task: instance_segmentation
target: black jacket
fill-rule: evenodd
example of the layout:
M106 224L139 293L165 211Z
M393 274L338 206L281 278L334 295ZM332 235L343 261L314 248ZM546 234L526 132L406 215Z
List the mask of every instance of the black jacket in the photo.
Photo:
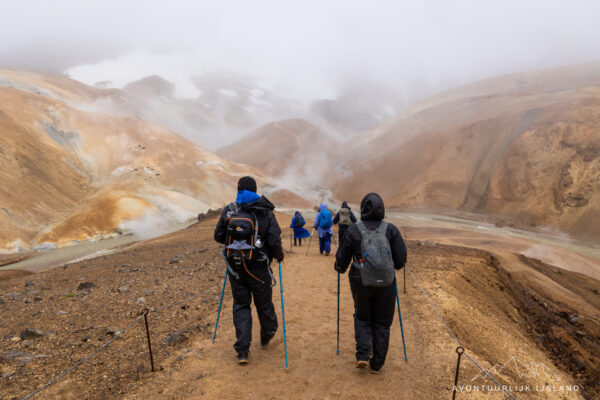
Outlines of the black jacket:
M350 208L345 201L342 204L341 208L347 208L349 211L352 224L357 222L357 220L354 214L351 210ZM335 216L333 220L333 224L338 224L340 216L340 211L338 211Z
M281 231L277 221L273 212L275 206L265 197L263 196L254 202L242 204L240 207L256 216L259 229L259 236L264 243L263 250L266 251L270 261L274 258L279 259L283 259L283 251L281 241ZM227 214L231 209L231 205L227 205L224 209L214 231L214 239L219 243L225 244L227 235Z
M361 235L355 223L348 227L344 237L340 244L336 254L336 260L335 269L339 272L344 273L353 259L357 260L362 258L361 251ZM361 220L369 230L375 229L381 224L385 214L385 210L383 201L376 193L370 193L365 197L361 203ZM405 266L407 258L407 250L403 239L397 227L389 222L386 232L386 236L389 241L395 268L398 270ZM355 279L360 280L360 272L353 264L349 274L351 279Z

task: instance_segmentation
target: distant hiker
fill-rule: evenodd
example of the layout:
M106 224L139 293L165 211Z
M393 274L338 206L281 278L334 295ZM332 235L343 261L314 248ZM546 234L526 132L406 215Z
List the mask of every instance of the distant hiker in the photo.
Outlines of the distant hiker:
M302 239L311 236L308 230L304 228L306 221L302 215L299 211L295 211L295 215L292 219L290 227L293 228L294 236L294 246L296 246L298 240L298 245L302 247Z
M340 209L335 216L333 220L333 224L338 224L339 226L338 233L339 243L341 243L345 233L347 229L352 223L356 223L357 219L351 210L346 201L343 202Z
M322 203L320 206L320 211L316 214L315 222L313 228L318 228L320 254L324 253L328 256L331 251L331 239L333 235L332 226L333 224L331 212L327 208L326 204Z
M256 181L250 177L242 177L238 183L238 192L236 201L225 207L214 231L214 240L225 245L224 254L227 262L233 297L233 318L237 340L233 346L238 354L238 363L243 364L247 363L252 336L252 319L250 306L253 297L260 324L261 345L266 347L278 329L277 317L272 300L272 276L270 265L273 258L281 262L284 258L280 235L281 231L273 212L274 206L267 198L258 195Z
M391 325L393 321L395 308L395 270L405 267L407 253L404 241L397 227L390 223L383 222L385 211L383 200L376 193L370 193L361 201L361 222L350 225L337 251L336 257L335 270L343 274L352 260L349 278L354 304L354 323L355 331L357 368L368 368L373 373L378 373L384 364L388 349Z

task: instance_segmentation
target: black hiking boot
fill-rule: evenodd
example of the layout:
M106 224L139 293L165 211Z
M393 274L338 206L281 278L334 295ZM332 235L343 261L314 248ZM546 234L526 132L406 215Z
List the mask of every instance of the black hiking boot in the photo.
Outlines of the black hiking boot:
M369 373L374 374L379 374L380 372L380 368L373 368L373 367L370 361L368 362L369 372Z
M238 361L238 364L243 365L248 363L249 356L248 352L240 352L237 357Z
M272 333L267 335L262 335L261 333L261 345L263 348L268 346L271 341L275 335L275 332Z

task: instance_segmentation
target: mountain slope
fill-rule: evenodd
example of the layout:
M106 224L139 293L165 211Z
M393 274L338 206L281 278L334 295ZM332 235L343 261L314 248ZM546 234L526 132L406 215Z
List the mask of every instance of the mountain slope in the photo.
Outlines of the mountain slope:
M347 164L348 175L333 183L335 195L356 201L367 191L379 191L391 207L422 206L462 209L511 217L533 225L549 225L571 233L593 239L600 239L600 225L593 220L600 212L600 70L597 65L580 65L524 74L517 74L480 82L446 92L417 104L394 121L364 135L351 145L349 152L364 149L360 162Z
M218 155L233 162L249 165L264 173L277 178L283 183L291 184L298 183L309 186L320 183L324 176L330 174L335 165L333 158L339 153L340 143L315 126L302 119L290 119L270 123L252 132L240 140L217 151Z
M229 201L239 176L257 173L251 169L234 165L202 149L161 126L139 119L81 111L70 106L58 97L39 93L50 80L62 99L78 100L95 94L98 90L64 78L12 71L0 71L0 179L3 183L0 188L0 251L9 251L38 246L46 243L62 245L114 234L120 229L127 229L128 220L146 219L147 228L155 229L160 224L186 220L211 207L216 208Z

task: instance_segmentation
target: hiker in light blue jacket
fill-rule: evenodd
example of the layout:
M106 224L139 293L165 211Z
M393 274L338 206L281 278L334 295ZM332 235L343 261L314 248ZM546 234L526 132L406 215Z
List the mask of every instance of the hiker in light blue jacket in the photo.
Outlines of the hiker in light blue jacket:
M332 216L325 203L320 204L320 211L316 214L315 222L313 228L317 228L319 237L320 254L323 254L325 251L325 255L329 256L331 249L331 239L333 235L332 224L333 226Z

